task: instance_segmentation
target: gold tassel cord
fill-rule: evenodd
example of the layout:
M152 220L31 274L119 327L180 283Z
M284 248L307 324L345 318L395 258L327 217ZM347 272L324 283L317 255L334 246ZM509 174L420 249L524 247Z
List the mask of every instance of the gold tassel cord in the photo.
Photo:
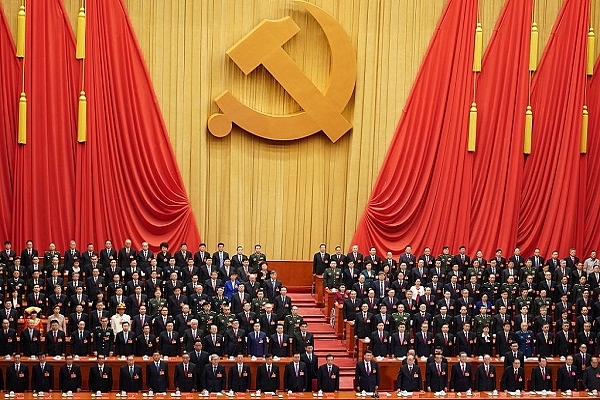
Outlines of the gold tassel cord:
M594 29L590 27L588 32L587 41L587 47L586 70L586 74L590 76L593 75L594 68L595 62L595 36Z
M525 118L524 146L523 150L524 154L531 154L532 140L532 135L533 117L532 108L530 104L527 107Z
M538 28L537 23L533 22L532 24L530 36L530 50L529 67L529 71L537 71L538 61L539 36L539 32Z
M20 58L25 57L25 48L26 26L26 14L25 7L24 3L22 3L19 10L17 18L17 24L16 47L16 56Z
M583 105L582 123L581 134L580 149L580 153L582 154L586 154L587 150L588 130L588 121L589 117L588 110L587 106Z
M483 35L482 24L478 21L475 33L475 44L474 51L473 68L473 72L480 72L482 64L483 40Z
M19 100L18 117L18 144L27 144L27 100L25 92L22 92Z
M84 59L86 55L86 11L83 0L79 11L77 23L77 32L76 59Z
M476 148L477 118L478 111L477 110L477 106L475 102L473 102L470 109L469 122L468 146L468 152L474 152Z
M81 91L79 99L78 118L78 142L81 143L86 142L87 138L87 100L85 91Z

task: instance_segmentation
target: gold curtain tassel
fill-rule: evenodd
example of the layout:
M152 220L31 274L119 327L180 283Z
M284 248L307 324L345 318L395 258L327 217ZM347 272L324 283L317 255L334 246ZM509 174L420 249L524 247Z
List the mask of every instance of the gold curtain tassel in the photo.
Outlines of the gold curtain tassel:
M524 154L531 154L532 131L533 121L532 107L528 104L525 117L525 121L524 144L524 151L523 149Z
M477 110L477 106L475 102L473 102L470 109L469 120L468 148L468 152L474 152L476 148L476 144L477 122L477 116L478 112Z
M539 33L537 23L533 22L532 24L530 38L530 52L529 67L529 71L536 71L538 64L538 57L539 37Z
M79 99L78 118L78 137L77 139L79 143L86 142L87 138L87 102L86 95L85 91L81 91Z
M76 58L78 59L85 59L86 51L86 16L85 7L80 7L79 11L77 23L77 35Z
M27 102L26 93L22 92L20 96L19 102L19 106L18 113L19 111L18 120L18 144L26 144L27 140Z
M482 62L483 40L483 34L482 25L479 21L475 31L475 44L474 51L473 68L473 72L480 72L482 67Z
M26 15L25 6L22 4L20 7L17 18L17 25L16 48L16 56L20 58L25 57L25 49L26 27Z
M586 154L587 150L588 128L588 121L589 117L588 110L587 106L583 105L582 123L581 136L580 149L580 153L582 154Z
M590 27L588 32L587 41L587 48L586 71L587 75L593 75L594 68L595 64L595 36L594 29Z

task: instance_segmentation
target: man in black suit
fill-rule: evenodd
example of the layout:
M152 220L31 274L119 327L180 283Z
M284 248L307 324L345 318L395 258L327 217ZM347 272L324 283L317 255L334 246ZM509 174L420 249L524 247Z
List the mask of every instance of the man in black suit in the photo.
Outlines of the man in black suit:
M6 269L12 266L17 256L16 252L12 249L12 245L10 241L4 241L5 249L0 254L0 263L2 263L6 265Z
M512 363L512 365L505 368L501 381L501 390L504 390L506 392L514 392L517 390L523 391L525 388L525 377L524 370L521 366L521 362L517 357Z
M287 363L285 367L284 374L284 386L285 390L293 392L305 392L307 385L308 373L307 369L306 364L300 361L300 354L295 353L291 362Z
M557 389L562 391L571 390L576 390L577 386L577 370L573 362L573 356L569 355L566 358L566 362L564 366L559 367L557 377Z
M28 329L24 329L21 333L20 341L21 343L21 353L26 356L36 355L40 352L41 348L41 334L39 330L35 329L35 323L33 320L29 320L28 325Z
M175 368L174 379L174 385L176 391L185 392L195 392L197 383L197 368L195 364L190 362L190 356L187 352L182 355L182 362L177 364Z
M33 257L39 257L39 253L37 249L33 248L33 241L31 240L27 240L26 243L26 248L22 250L21 255L21 265L22 265L27 268L28 267L32 264Z
M0 332L0 356L12 355L17 352L17 335L16 330L10 327L10 322L6 319L2 319L2 329Z
M169 381L168 364L161 360L161 353L156 350L153 354L153 361L147 364L146 369L146 381L149 389L157 393L166 393L169 386Z
M138 356L151 356L155 350L156 342L156 336L150 333L150 326L146 324L144 327L141 335L137 336L136 341L136 352Z
M586 369L583 375L583 388L589 392L595 390L597 391L600 390L600 375L599 377L600 372L598 368L598 358L592 356L591 367Z
M279 366L273 363L273 357L271 354L267 354L265 358L265 363L258 366L257 373L256 382L256 386L257 390L261 390L263 392L276 392L280 387L280 377Z
M112 366L105 364L105 356L101 353L97 358L97 364L91 367L89 373L89 377L88 382L90 391L94 393L99 391L103 393L107 393L111 391L113 385Z
M401 365L400 369L397 376L397 387L396 387L398 391L415 392L422 390L422 377L420 369L416 363L413 355L408 355L406 358L406 364Z
M474 391L491 391L496 390L496 375L495 366L491 362L491 357L488 353L483 356L483 364L478 365L475 372L475 376Z
M426 371L426 381L427 391L434 392L447 391L448 387L448 364L443 362L443 357L441 353L437 353L434 358L434 362L427 364Z
M518 359L520 362L519 366L524 365L524 362L525 358L524 353L518 350L519 346L518 347L518 343L512 343L510 347L512 347L510 351L504 354L504 369L508 368L512 366L515 359Z
M542 390L551 391L552 389L552 373L551 368L547 367L546 357L540 356L539 359L539 363L538 367L533 367L531 374L531 390L534 391L544 391Z
M310 332L308 332L307 323L303 321L300 325L300 331L296 332L293 338L293 351L301 354L306 351L306 347L310 345L314 347L314 335Z
M334 361L334 356L331 354L326 354L326 363L319 367L317 371L317 390L321 391L325 393L330 393L335 392L339 390L339 367L333 363Z
M6 376L6 391L11 392L22 393L28 390L29 384L29 374L27 365L21 363L21 358L20 354L14 354L14 363L12 363L7 367Z
M228 385L229 389L237 393L241 393L245 392L250 389L251 383L251 373L250 366L243 361L244 358L242 353L236 355L236 363L232 364L229 370L228 375Z
M73 355L66 355L65 359L66 363L62 366L59 371L59 388L63 393L70 392L76 393L81 391L82 379L82 375L80 367L76 364L73 363Z
M206 260L210 258L212 263L212 259L209 252L206 251L206 244L204 243L200 243L199 246L199 251L195 253L193 258L194 262L194 266L195 265L199 268L200 268L205 265L206 265Z
M362 339L369 336L372 331L373 317L372 313L368 312L369 306L366 302L361 305L361 311L356 313L355 318L354 330L354 334L355 338Z
M217 246L217 251L213 253L212 260L213 258L213 263L216 267L220 269L223 265L224 260L230 259L229 253L224 250L224 243L220 242Z
M66 336L64 331L57 329L59 328L59 324L57 320L51 320L51 329L45 334L46 353L51 356L64 356L66 347Z
M70 345L71 353L75 355L82 356L87 356L90 354L91 340L91 332L85 329L86 323L82 320L80 320L77 329L71 332Z
M456 336L456 347L458 352L464 352L468 354L468 356L472 356L474 354L475 344L474 346L475 338L474 333L470 331L470 323L465 323L462 330L457 331Z
M574 341L575 337L574 332L570 330L570 325L567 321L562 324L562 329L558 330L555 335L555 341L554 354L558 356L566 356L573 353Z
M264 291L266 296L270 302L273 302L275 298L279 295L281 287L283 286L281 281L277 280L277 271L271 271L269 279L264 281L263 286Z
M391 354L390 345L390 334L384 330L384 325L382 321L377 324L377 330L372 332L370 336L370 348L373 353L374 357L385 357Z
M346 262L348 263L352 261L354 266L360 270L364 269L363 268L363 254L360 253L358 245L353 245L351 251L351 252L346 255Z
M313 345L307 345L304 352L300 354L300 361L305 363L307 370L306 389L307 393L312 391L312 381L317 378L318 364L318 356L314 352Z
M545 322L542 326L542 331L536 335L536 344L537 352L540 356L545 357L550 357L553 355L554 343L554 334L549 331L549 324Z
M160 333L158 340L158 349L162 355L166 355L170 357L178 356L180 352L180 343L179 336L178 332L173 329L173 322L167 322L166 331Z
M459 362L455 363L452 367L452 372L450 382L450 390L457 392L465 392L472 389L472 364L467 362L467 353L462 351L459 355Z
M587 345L583 343L579 347L580 351L573 356L573 361L575 368L577 372L577 378L582 379L584 371L591 366L591 355L587 351Z
M219 365L219 356L213 353L210 357L210 364L205 365L203 375L203 387L207 392L212 393L216 393L224 391L226 387L226 373L225 368L221 365Z
M430 356L433 343L433 336L428 330L428 323L426 322L421 325L421 331L415 333L414 339L414 349L418 357Z
M46 362L46 353L41 353L38 355L39 359L39 363L35 364L32 368L32 389L34 393L41 392L51 392L54 388L54 369L52 364Z
M135 346L136 342L135 333L130 330L130 326L129 322L125 321L122 324L123 330L116 335L115 344L115 354L121 356L136 355Z
M142 385L143 381L142 376L142 368L135 364L135 360L134 356L127 356L127 365L125 365L120 368L119 383L119 390L124 391L128 393L140 392L142 389Z
M363 361L357 363L355 370L355 378L356 390L359 392L363 391L370 392L377 392L380 382L380 372L376 362L372 361L373 355L371 351L367 350L364 355Z
M326 252L326 245L322 243L319 247L319 252L315 253L313 259L313 272L311 273L318 275L322 275L326 268L328 268L330 259L330 254Z
M229 328L228 327L224 335L225 355L234 356L241 353L242 355L245 351L245 343L246 331L239 328L239 320L234 320Z
M218 329L216 325L210 325L210 332L204 337L204 341L203 346L209 354L216 354L219 356L223 356L224 352L224 340L223 335L218 333Z
M137 264L139 268L143 271L145 271L150 268L152 259L154 258L154 254L149 248L148 242L142 242L141 246L141 250L137 252ZM149 278L149 275L146 277Z

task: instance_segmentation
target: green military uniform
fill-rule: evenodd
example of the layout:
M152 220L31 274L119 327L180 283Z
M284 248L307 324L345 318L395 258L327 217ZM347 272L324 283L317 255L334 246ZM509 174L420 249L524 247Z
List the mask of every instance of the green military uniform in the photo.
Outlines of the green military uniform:
M216 319L217 315L214 311L209 311L207 312L203 310L198 314L198 328L204 332L209 332L209 327L212 325L217 323Z
M60 264L61 256L59 252L55 250L53 251L45 251L44 256L44 266L46 270L52 265L52 260L54 257L58 257L59 261L59 265Z
M480 268L469 267L466 274L466 278L465 281L470 283L470 279L473 275L477 277L477 283L482 284L483 280L483 275L484 269Z
M342 282L342 270L339 268L333 268L329 267L324 270L323 276L323 282L325 286L330 289L334 288L338 288Z
M252 305L251 310L257 315L265 313L265 310L262 308L268 303L268 299L264 298L262 300L258 298L254 298L252 301Z
M538 315L540 310L543 306L546 306L548 310L548 315L550 315L553 313L552 306L553 305L552 300L548 297L543 298L539 297L538 297L533 300L533 313L534 315Z
M99 354L104 354L107 358L109 355L109 353L113 351L113 345L115 337L113 330L108 326L105 330L100 326L94 330L94 338L93 336L94 344L94 350Z
M446 273L450 272L452 269L452 263L453 263L452 259L453 259L452 255L448 254L440 254L437 260L441 261L441 267L445 269Z
M218 333L222 335L224 335L229 326L231 326L232 322L238 319L232 314L226 315L222 313L216 316L216 324L218 328Z
M587 284L583 284L577 283L573 285L573 297L572 301L575 302L580 298L582 297L583 292L587 290L589 293L590 289L590 285L586 283Z
M293 316L295 315L290 314L285 317L284 322L284 332L290 336L291 338L295 333L300 332L299 327L303 321L303 317L299 315Z
M519 276L520 282L525 282L528 275L533 275L535 281L536 275L535 270L532 266L531 268L524 267L519 270Z
M392 332L396 332L399 325L403 324L406 328L407 333L408 332L410 327L411 316L410 314L406 312L400 313L397 312L392 314L391 319L392 317L392 325L393 325L391 329Z
M152 317L156 317L160 315L160 309L167 306L167 300L162 298L158 299L154 297L148 301L149 306L148 307L148 314L152 316Z
M488 302L489 301L493 304L499 297L499 291L500 285L496 282L492 283L488 281L481 286L481 290L480 291L481 295L486 294L487 294L488 298Z
M230 303L228 299L224 296L218 297L220 296L214 296L210 299L211 305L211 309L215 311L220 313L222 311L221 309L223 305L229 305Z
M484 314L480 314L474 317L475 324L475 327L474 327L476 335L482 334L484 326L489 325L491 330L491 315L487 314L483 315Z
M515 300L516 309L517 313L520 313L521 309L526 306L530 312L533 308L533 299L528 296L524 298L521 296Z
M253 253L249 258L250 265L253 270L258 272L260 268L260 264L265 261L267 261L266 256L262 253L256 254L258 253Z
M501 284L500 288L500 292L504 291L508 292L508 299L512 302L514 303L515 299L516 299L519 287L518 283L509 284L508 282Z

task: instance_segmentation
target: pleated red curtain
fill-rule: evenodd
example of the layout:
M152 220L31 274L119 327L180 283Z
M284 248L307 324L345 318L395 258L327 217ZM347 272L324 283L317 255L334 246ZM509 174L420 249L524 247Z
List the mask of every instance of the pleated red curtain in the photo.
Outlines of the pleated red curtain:
M587 87L587 103L589 111L588 144L587 153L584 157L587 170L587 177L585 190L586 200L584 239L585 239L585 249L597 249L600 244L600 186L597 179L600 175L600 148L600 126L600 63L597 63L593 76L589 79Z
M77 148L75 236L80 240L102 243L106 237L119 242L129 237L136 244L146 239L155 249L163 240L175 246L184 241L197 245L200 239L194 217L143 57L122 0L87 0L87 57L85 61L85 85L88 102L88 141Z
M27 239L32 239L40 249L45 249L50 241L56 241L58 248L66 248L75 230L75 210L74 206L75 180L76 112L80 70L75 56L75 40L62 0L33 1L29 0L27 4L25 83L28 102L27 127L27 144L17 146L15 156L12 228L12 238L16 248L22 248Z
M14 151L16 144L18 112L17 108L20 91L20 79L21 73L20 63L15 55L16 51L14 44L2 5L0 3L0 133L0 181L0 210L0 237L7 239L11 237L10 232L12 216L12 207L14 160Z

